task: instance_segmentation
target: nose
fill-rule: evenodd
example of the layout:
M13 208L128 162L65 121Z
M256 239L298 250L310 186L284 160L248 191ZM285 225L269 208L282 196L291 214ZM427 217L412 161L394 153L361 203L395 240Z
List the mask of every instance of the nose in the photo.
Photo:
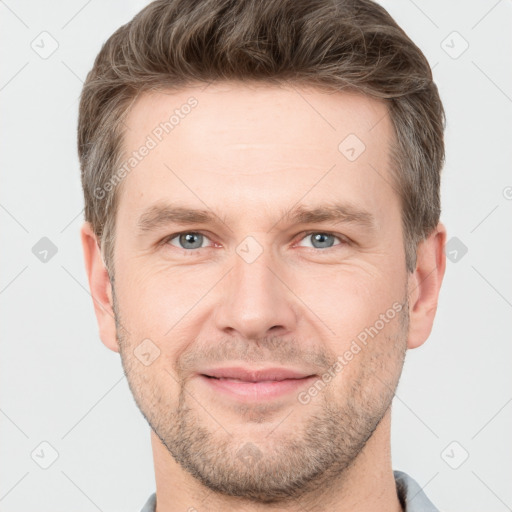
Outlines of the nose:
M259 339L269 335L276 336L295 331L297 321L296 298L286 283L286 272L281 271L274 263L269 250L265 249L255 261L249 262L238 254L234 254L234 267L226 277L221 294L218 298L217 310L215 315L217 328L230 335L236 334L247 339Z

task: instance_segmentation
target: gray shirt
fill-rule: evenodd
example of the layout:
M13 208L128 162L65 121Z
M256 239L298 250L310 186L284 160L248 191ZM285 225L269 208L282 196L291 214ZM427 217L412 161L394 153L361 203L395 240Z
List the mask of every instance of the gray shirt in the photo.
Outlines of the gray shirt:
M404 512L440 512L431 502L427 497L416 481L405 473L400 471L394 471L394 475L398 494ZM148 499L141 511L142 512L155 512L156 506L156 493L153 493Z

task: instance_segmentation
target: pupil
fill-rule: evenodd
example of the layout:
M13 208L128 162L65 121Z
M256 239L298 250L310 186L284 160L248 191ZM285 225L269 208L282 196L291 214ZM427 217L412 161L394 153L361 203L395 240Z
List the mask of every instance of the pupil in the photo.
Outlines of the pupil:
M321 244L325 244L327 239L332 236L324 233L319 233L314 235L314 239L315 241L320 243ZM330 246L330 244L327 244L327 246Z
M181 235L181 243L187 248L200 248L201 246L201 238L200 240L201 235L200 234L188 233L189 234ZM187 244L191 244L193 246L188 245L188 247L187 246Z

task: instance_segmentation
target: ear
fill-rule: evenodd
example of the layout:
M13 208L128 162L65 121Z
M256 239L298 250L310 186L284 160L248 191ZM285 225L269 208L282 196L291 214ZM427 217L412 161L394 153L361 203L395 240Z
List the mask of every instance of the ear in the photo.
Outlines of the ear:
M98 241L90 223L86 221L81 228L81 239L83 250L85 264L96 317L98 322L100 338L107 347L115 352L119 352L118 342L116 336L116 330L112 299L112 288L109 276L101 255Z
M409 277L408 283L409 297L409 325L408 348L416 348L423 344L430 335L437 307L439 294L446 267L446 257L444 248L446 241L446 229L440 222L432 234L418 245L416 269Z

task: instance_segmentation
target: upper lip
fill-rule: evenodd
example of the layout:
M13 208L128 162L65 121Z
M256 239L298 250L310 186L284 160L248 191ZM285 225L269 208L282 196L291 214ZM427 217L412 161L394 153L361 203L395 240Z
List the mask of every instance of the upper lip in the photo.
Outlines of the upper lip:
M260 369L239 367L224 367L220 368L213 368L198 372L209 377L235 379L248 382L271 381L279 381L289 379L299 379L312 376L312 374L307 372L288 368L277 367L261 368Z

